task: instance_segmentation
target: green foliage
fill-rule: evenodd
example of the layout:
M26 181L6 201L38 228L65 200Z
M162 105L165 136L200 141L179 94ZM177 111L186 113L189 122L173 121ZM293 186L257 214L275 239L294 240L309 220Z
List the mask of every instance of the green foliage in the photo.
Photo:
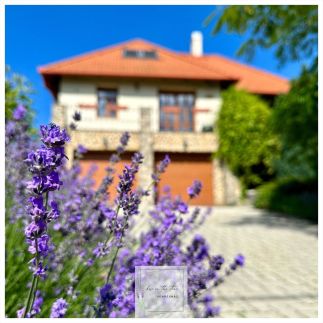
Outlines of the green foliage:
M97 292L96 288L104 284L107 268L103 262L95 262L90 268L82 264L85 262L78 257L72 256L64 262L64 268L59 268L57 272L49 272L49 276L46 280L42 281L38 288L46 300L43 304L41 317L49 317L51 306L58 297L63 297L69 302L69 307L65 317L73 317L71 318L83 317L83 312L85 301L89 300L94 302ZM31 256L27 251L27 245L25 241L22 222L10 223L7 220L6 231L6 284L5 288L6 292L6 306L5 310L7 317L16 318L16 311L24 306L27 296L29 290L27 286L31 283L32 274L28 267ZM71 246L67 245L56 231L50 232L55 248L71 248ZM71 284L80 293L76 300L75 300L65 292ZM71 271L80 279L72 284L73 277L71 275ZM111 261L108 257L106 260ZM94 281L92 277L96 277Z
M93 300L94 306L94 300L97 295L97 286L102 286L105 280L107 268L103 262L97 261L90 267L84 265L84 259L77 257L71 252L73 255L64 262L64 268L59 268L56 273L51 270L47 279L41 282L39 289L46 300L42 307L42 317L49 317L51 306L58 297L63 297L69 302L69 307L65 317L70 317L75 318L83 316L83 312L85 300ZM6 280L5 284L6 298L5 311L7 316L11 318L16 318L16 311L24 306L27 296L29 290L27 286L31 283L32 274L28 267L28 263L32 257L27 250L27 245L25 241L24 229L24 225L21 220L14 223L10 223L9 218L10 209L12 205L12 188L10 184L6 182L6 220L5 259L6 263L5 270L5 274ZM52 230L50 234L56 249L61 248L71 248L57 231ZM81 293L76 300L65 293L69 286L72 286ZM79 280L73 282L72 271ZM108 257L105 261L112 261ZM92 277L96 277L95 281Z
M264 184L258 188L255 202L255 206L259 208L263 208L278 212L280 212L309 220L317 223L318 217L318 199L317 182L303 182L291 179L283 179Z
M256 47L267 48L274 48L276 56L281 64L285 64L287 60L299 60L303 58L307 59L312 56L317 56L318 28L318 6L314 5L232 5L230 6L220 7L220 14L213 29L213 34L217 33L226 26L227 32L243 34L250 31L250 37L242 44L237 53L238 55L243 56L251 60L255 53ZM217 15L218 10L215 10L207 19L205 23L209 24Z
M18 74L12 72L9 66L6 66L5 92L5 116L6 120L10 120L12 117L12 113L19 103L20 104L24 105L27 109L29 113L29 118L31 123L32 116L32 112L31 107L32 101L30 97L33 91L31 84L27 81L25 77Z
M309 70L304 70L299 78L293 82L290 92L277 98L274 107L272 118L272 125L281 142L281 149L280 158L276 162L279 176L286 177L292 177L303 181L312 180L317 180L318 174L318 78L317 63Z
M256 186L269 179L274 175L274 171L272 167L272 159L277 152L277 141L269 127L269 122L271 111L268 105L261 99L257 96L231 87L222 93L223 104L215 127L219 138L219 148L215 156L226 162L235 175L239 177L244 187L248 188Z

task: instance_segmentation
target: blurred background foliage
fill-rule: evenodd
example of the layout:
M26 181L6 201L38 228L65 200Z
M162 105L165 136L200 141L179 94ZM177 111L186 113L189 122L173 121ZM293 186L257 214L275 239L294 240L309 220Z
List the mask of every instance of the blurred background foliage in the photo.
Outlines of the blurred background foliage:
M257 6L245 5L243 6L220 6L206 19L205 24L214 24L213 31L214 36L224 28L230 33L245 34L246 40L236 52L251 61L258 47L273 49L279 65L296 60L303 62L303 70L300 76L292 81L289 93L278 96L270 107L258 97L230 88L223 92L223 107L214 129L219 137L219 149L215 155L227 162L229 167L239 177L244 189L257 187L255 206L306 218L316 222L318 218L318 49L318 7L313 5L298 6L294 5L261 5Z
M11 67L7 65L5 73L5 119L8 120L12 119L12 114L14 109L20 104L24 106L27 110L27 120L31 126L32 124L34 113L32 106L33 100L32 102L31 96L35 93L31 83L27 79L25 76L19 74L12 71Z
M231 87L222 93L222 98L223 102L216 125L217 133L220 139L220 146L215 156L225 161L232 171L239 177L244 188L252 188L257 186L265 181L272 179L275 173L272 160L277 155L278 149L278 143L277 139L269 125L271 115L271 111L269 105L259 97L248 93L242 90L238 90L233 87Z
M318 5L232 5L230 6L217 6L205 21L205 25L215 22L212 32L215 36L224 27L228 33L249 34L248 38L237 51L237 56L243 56L249 60L253 58L257 48L273 48L279 63L284 64L290 60L292 61L306 59L312 56L317 56L318 32Z

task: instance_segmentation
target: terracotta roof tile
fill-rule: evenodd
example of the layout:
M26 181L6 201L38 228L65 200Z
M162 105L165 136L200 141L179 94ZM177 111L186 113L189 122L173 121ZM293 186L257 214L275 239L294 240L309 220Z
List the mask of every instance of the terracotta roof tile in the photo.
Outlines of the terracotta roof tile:
M249 65L240 63L231 59L229 59L219 55L206 55L202 57L195 57L185 54L183 55L187 60L194 61L201 65L211 69L216 68L219 72L224 71L232 77L238 79L236 86L252 93L274 95L289 92L290 84L288 80L282 77L261 69L256 68Z
M251 92L265 94L276 94L286 92L289 88L289 84L287 80L282 78L237 62L215 55L208 55L197 58L187 54L178 53L141 39L137 39L89 53L40 67L38 70L42 75L48 88L55 92L55 87L59 77L64 75L83 76L99 76L160 79L171 79L204 80L237 82L237 86L245 89ZM124 57L123 53L125 49L132 50L156 51L158 58L136 58Z

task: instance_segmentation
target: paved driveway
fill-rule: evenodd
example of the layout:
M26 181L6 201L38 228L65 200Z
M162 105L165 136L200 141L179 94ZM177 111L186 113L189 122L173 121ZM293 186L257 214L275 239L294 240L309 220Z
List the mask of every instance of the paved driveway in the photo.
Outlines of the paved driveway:
M246 267L238 271L216 290L215 295L222 308L222 317L317 317L318 313L317 304L317 288L318 276L317 272L318 254L317 226L295 219L279 217L274 214L259 210L246 206L240 207L215 207L213 213L199 230L209 241L213 252L223 254L229 261L238 251L246 255Z

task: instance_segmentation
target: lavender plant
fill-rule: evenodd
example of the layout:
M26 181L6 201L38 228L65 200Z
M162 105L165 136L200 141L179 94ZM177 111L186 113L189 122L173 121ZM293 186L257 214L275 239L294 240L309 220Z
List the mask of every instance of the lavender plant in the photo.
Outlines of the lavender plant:
M47 266L43 262L50 252L54 249L50 242L50 237L48 231L48 224L58 218L60 214L57 203L53 200L49 200L49 193L59 189L62 184L60 180L57 168L62 165L62 162L65 157L64 150L64 144L70 140L65 130L61 130L58 126L51 124L48 126L41 126L40 130L42 145L39 149L30 152L26 160L29 170L32 174L32 179L27 183L27 187L30 191L29 205L27 209L32 221L25 227L25 234L26 240L29 246L28 250L33 256L29 263L33 276L31 286L23 313L23 317L31 317L34 303L37 291L39 278L45 279Z
M147 195L156 193L156 186L171 161L168 155L157 166L150 185L145 188L135 188L134 181L144 157L139 153L134 153L130 164L125 166L118 178L116 199L112 200L109 191L116 175L115 166L120 161L130 139L129 133L125 133L121 136L119 145L107 162L106 174L97 190L91 177L95 169L91 169L88 174L81 176L81 160L87 149L80 145L75 152L72 166L67 168L63 145L70 139L68 133L53 124L41 127L40 137L43 145L35 150L33 140L18 128L23 124L24 114L20 106L13 124L7 124L7 144L6 159L10 168L7 173L7 180L13 177L13 159L17 157L24 179L28 170L33 178L27 183L17 178L11 182L14 192L23 191L24 201L28 200L27 213L19 212L19 222L16 215L10 216L8 225L19 227L19 223L23 223L29 253L33 257L29 263L33 276L32 282L28 285L29 291L25 306L17 311L17 317L130 317L134 315L135 306L134 293L134 278L135 266L187 265L188 269L188 298L193 317L212 317L220 315L220 308L212 296L212 290L219 286L245 262L244 256L239 254L226 266L222 255L213 255L207 242L203 236L193 233L204 223L211 211L189 206L189 202L200 194L203 184L196 179L187 190L187 198L173 197L170 188L166 187L155 205L146 216L140 210L140 203ZM81 117L80 113L75 113L73 122L70 126L69 132L77 131L77 124ZM15 147L26 147L19 156L15 156ZM9 283L8 288L20 281ZM13 198L14 204L18 203L18 198ZM135 231L139 229L141 231L139 237Z
M5 166L6 189L8 194L12 196L12 203L10 206L10 210L8 220L11 224L21 219L26 221L24 205L26 204L27 191L26 193L26 179L28 176L28 168L24 161L27 158L28 152L35 148L35 143L32 139L30 133L31 131L29 123L27 120L27 110L23 105L18 105L13 112L13 119L6 122L5 135L5 143L6 147L5 156L5 160L6 168Z

